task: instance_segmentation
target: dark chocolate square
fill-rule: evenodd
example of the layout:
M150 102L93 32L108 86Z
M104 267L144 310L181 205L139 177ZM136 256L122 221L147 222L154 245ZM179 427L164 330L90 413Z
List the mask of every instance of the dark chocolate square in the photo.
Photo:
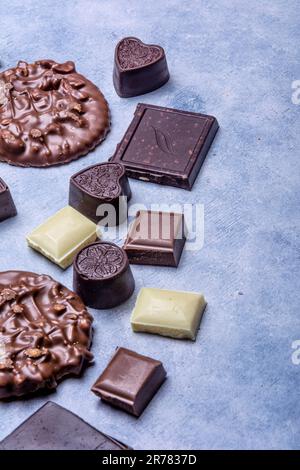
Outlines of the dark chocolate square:
M166 372L161 362L134 352L124 348L118 348L116 352L106 368L92 387L92 391L103 400L136 416L140 416L143 411L163 382L166 377Z
M49 401L23 423L0 443L0 450L120 450L129 449L125 445L103 434L93 427L71 412L60 406L54 403Z
M156 265L177 267L179 263L186 239L184 231L184 218L183 214L162 212L158 211L146 211L142 210L137 213L134 221L130 228L123 248L126 252L130 263L133 264Z
M138 104L134 117L123 138L117 147L111 161L122 163L125 167L128 176L138 179L181 188L191 190L211 144L218 129L218 123L215 117L202 114L145 104Z

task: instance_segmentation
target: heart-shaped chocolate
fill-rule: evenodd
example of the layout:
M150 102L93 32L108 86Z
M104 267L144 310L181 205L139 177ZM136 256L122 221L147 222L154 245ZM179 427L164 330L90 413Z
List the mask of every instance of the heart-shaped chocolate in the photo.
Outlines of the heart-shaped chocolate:
M71 180L85 192L97 198L102 201L107 201L121 195L122 189L119 182L120 177L124 175L124 168L120 165L106 163L92 166L73 176Z
M82 170L71 177L70 184L69 201L69 205L96 223L100 221L101 217L97 215L97 208L103 204L111 204L116 212L116 224L120 224L120 210L119 197L126 196L128 201L132 195L123 165L109 162L91 166Z
M169 77L169 73L164 50L161 46L155 45L147 45L137 38L133 37L126 37L119 42L116 47L115 53L114 76L113 74L114 85L117 92L121 97L128 97L143 94L158 88L168 81Z
M164 54L163 50L160 46L152 45L147 45L142 42L138 39L134 38L125 38L118 44L117 49L117 59L121 68L124 70L127 70L135 68L144 66L155 62L161 58Z

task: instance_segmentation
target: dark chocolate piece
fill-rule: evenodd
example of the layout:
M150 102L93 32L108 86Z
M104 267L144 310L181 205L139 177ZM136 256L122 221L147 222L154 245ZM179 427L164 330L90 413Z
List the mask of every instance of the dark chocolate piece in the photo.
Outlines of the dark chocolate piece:
M216 118L206 115L145 104L138 104L134 117L122 140L118 145L111 161L123 163L129 177L161 184L179 187L183 189L191 190L211 144L218 129L218 124Z
M116 163L101 163L84 169L72 176L70 180L69 203L71 206L96 223L98 223L105 218L108 226L114 226L123 223L127 218L127 203L131 197L131 192L127 176L123 165ZM107 217L106 213L108 205L113 205ZM101 212L101 204L103 209Z
M118 348L116 352L106 368L92 387L92 391L103 400L136 416L140 416L143 411L166 378L166 372L161 362L124 348Z
M53 402L49 401L39 409L9 435L0 443L1 450L124 450L129 449L127 446L102 433L90 425L73 413Z
M155 45L148 45L134 37L126 37L117 44L115 51L113 79L114 86L117 93L120 97L130 97L140 95L154 90L165 84L169 79L169 74L168 67L164 50L161 46Z
M79 375L85 364L93 358L89 350L92 337L92 319L79 297L68 289L48 276L19 271L0 272L0 399L15 396L21 396L43 388L50 389L56 388L58 380L67 375Z
M83 300L88 306L97 309L104 309L116 307L128 299L132 294L135 288L135 284L127 256L124 250L113 243L107 242L95 242L84 248L78 253L74 261L73 268L73 286L74 290Z
M9 189L5 182L0 178L0 222L16 215L17 211L12 197Z
M133 223L130 228L123 248L126 251L130 264L157 265L177 267L179 263L186 239L184 232L184 218L183 214L154 211L139 211Z
M70 61L60 64L52 60L40 60L30 64L20 60L17 66L0 74L0 160L14 165L23 166L44 167L68 162L88 153L105 138L110 126L110 119L108 106L104 97L98 88L83 76L77 73L74 63Z

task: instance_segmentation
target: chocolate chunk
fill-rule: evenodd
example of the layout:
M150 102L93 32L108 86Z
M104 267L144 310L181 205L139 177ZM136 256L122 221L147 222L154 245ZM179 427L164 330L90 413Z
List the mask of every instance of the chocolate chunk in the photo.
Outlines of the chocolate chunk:
M0 73L0 160L14 165L23 166L44 167L68 162L88 153L105 138L110 126L110 119L108 106L104 97L98 88L84 77L76 72L75 65L71 60L61 65L51 60L42 60L29 64L20 61L16 67Z
M123 163L128 176L145 181L178 187L184 189L191 190L211 144L218 129L218 124L216 118L206 115L145 104L138 104L135 115L122 140L118 145L111 161Z
M97 309L105 309L115 307L127 300L132 294L135 288L135 284L126 253L123 249L112 243L106 242L96 242L84 248L79 252L74 261L73 268L73 289L79 295L88 306Z
M0 293L1 301L8 301L13 300L15 299L17 295L15 291L9 288L5 288L1 290L0 289Z
M72 176L70 180L69 205L96 223L98 223L105 218L108 226L114 226L123 223L127 218L127 203L131 197L131 192L128 180L125 174L125 169L123 165L116 163L101 163L84 169ZM125 201L124 197L128 198ZM108 215L105 214L108 210Z
M179 263L186 239L184 232L184 218L183 214L154 211L139 211L134 221L129 230L124 246L126 252L130 263L134 264L157 265L177 267Z
M155 288L142 288L138 295L134 309L131 316L131 324L133 331L151 333L178 339L186 339L195 340L200 323L202 317L207 303L203 295L199 293L192 292L163 290Z
M10 370L14 369L14 364L12 360L8 358L9 359L0 359L0 370Z
M64 269L71 265L76 254L85 246L97 239L97 227L94 223L70 206L67 206L60 210L36 228L26 237L28 245L39 252Z
M48 352L49 351L45 348L39 349L41 348L29 348L24 351L24 354L28 357L32 359L37 359L47 354Z
M126 37L119 42L116 47L115 52L113 79L115 89L118 95L122 97L130 97L140 95L154 90L165 84L169 79L169 73L165 53L163 48L157 45L148 45L134 37Z
M1 450L124 450L129 449L129 447L102 433L71 412L53 402L49 401L39 409L9 435L0 444Z
M0 399L16 396L21 396L45 388L51 389L57 387L57 381L68 375L79 375L85 364L90 361L93 357L89 351L92 335L92 318L87 311L80 298L69 290L48 276L18 271L0 272L0 294L1 298L0 309L0 363L4 367L0 367ZM58 304L64 306L64 311L59 311L54 307ZM14 295L5 295L12 291ZM68 300L71 295L73 300ZM22 307L17 303L22 302Z
M0 222L16 215L17 213L16 208L9 189L5 182L0 178Z
M114 406L122 409L136 416L140 416L143 411L166 378L166 372L161 362L124 348L118 348L113 357L104 371L93 385L92 390L96 395L100 396L102 400L107 402Z

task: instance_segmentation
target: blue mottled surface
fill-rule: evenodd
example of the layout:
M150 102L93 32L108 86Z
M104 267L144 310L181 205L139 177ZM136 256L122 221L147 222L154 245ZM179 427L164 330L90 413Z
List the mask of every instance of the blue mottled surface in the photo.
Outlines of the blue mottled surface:
M299 213L300 200L299 187L300 154L299 107L291 102L291 82L300 78L299 61L299 2L295 0L246 0L186 1L174 0L157 2L76 0L66 0L62 11L60 1L11 0L0 2L0 58L2 70L15 65L19 59L31 61L41 58L52 58L58 61L75 60L78 70L96 83L108 98L112 113L112 130L105 142L89 155L71 164L47 170L14 168L1 163L0 174L10 186L19 212L18 217L1 224L0 269L23 269L47 273L71 287L72 269L63 271L26 247L25 236L32 228L66 204L69 176L87 165L104 161L111 155L132 117L136 104L141 101L216 115L221 128L192 193L131 180L134 202L200 202L205 206L205 240L203 249L199 253L186 252L178 269L133 266L137 287L135 295L126 303L113 311L95 312L94 366L88 369L82 379L66 379L49 398L77 413L95 426L138 449L266 448L299 449L300 366L293 365L291 343L300 338ZM88 389L107 363L114 349L119 344L162 360L170 377L139 420L103 404ZM209 303L196 343L131 333L129 318L138 289L144 286L204 291ZM115 43L125 35L135 35L145 41L161 44L166 50L171 76L171 81L157 92L131 99L120 99L115 93L111 78ZM48 399L40 397L0 404L0 438L4 437Z

